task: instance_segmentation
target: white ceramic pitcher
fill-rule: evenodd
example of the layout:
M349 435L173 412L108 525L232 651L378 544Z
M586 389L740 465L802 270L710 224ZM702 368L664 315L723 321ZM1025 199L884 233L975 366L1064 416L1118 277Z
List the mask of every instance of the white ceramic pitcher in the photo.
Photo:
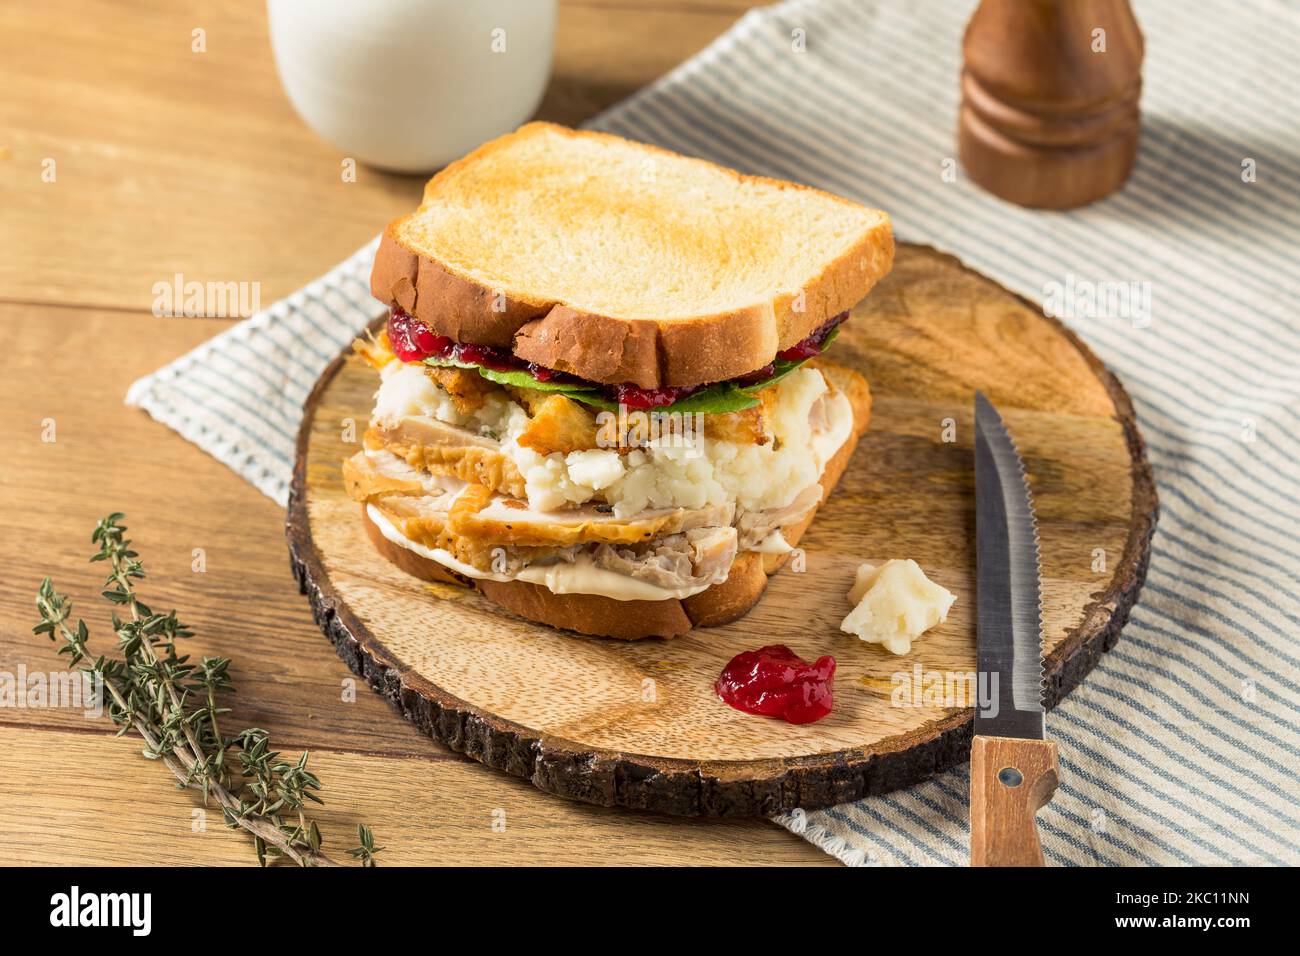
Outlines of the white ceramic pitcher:
M350 157L384 169L402 172L427 172L457 158L489 139L513 128L532 115L544 91L550 71L556 15L555 0L267 0L270 35L277 70L294 109L311 128Z

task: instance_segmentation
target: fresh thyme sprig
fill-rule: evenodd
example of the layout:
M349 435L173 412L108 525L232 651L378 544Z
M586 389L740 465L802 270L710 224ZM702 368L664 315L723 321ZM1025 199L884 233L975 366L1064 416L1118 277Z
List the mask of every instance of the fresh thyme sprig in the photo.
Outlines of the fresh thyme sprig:
M147 576L138 556L124 537L123 513L113 513L99 521L91 538L101 549L89 560L109 563L102 597L130 614L128 619L113 611L112 622L121 658L93 657L88 649L89 631L83 619L70 625L72 602L54 589L49 577L41 583L35 603L42 619L33 630L64 642L58 653L70 655L70 665L89 675L108 695L108 713L122 736L134 729L144 741L143 756L164 763L182 787L201 790L205 804L216 801L228 826L251 833L260 865L266 866L269 858L287 858L300 865L339 865L321 852L322 838L317 824L305 815L306 802L320 803L321 781L307 769L308 752L291 763L271 748L268 732L254 727L227 738L220 733L219 718L230 710L218 704L218 694L233 693L228 658L204 657L196 664L177 650L176 642L193 634L177 619L175 611L154 613L136 594L134 583ZM375 866L376 847L369 827L358 826L360 845L346 852L366 866Z

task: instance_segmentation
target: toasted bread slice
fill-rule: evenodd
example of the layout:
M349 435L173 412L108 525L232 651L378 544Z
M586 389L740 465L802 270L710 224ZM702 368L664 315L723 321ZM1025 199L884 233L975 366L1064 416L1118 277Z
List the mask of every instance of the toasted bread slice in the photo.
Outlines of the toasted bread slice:
M509 348L522 359L601 383L630 382L645 388L703 384L752 372L861 299L892 266L894 243L888 215L809 187L752 176L604 133L580 132L545 123L532 123L486 144L430 179L420 209L391 223L381 241L371 278L372 294L386 303L400 305L436 332L460 341Z

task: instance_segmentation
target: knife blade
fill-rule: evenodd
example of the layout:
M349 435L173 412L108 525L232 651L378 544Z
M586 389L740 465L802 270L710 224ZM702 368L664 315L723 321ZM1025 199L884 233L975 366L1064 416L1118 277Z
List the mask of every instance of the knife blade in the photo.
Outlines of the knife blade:
M1036 523L1023 463L999 413L981 392L975 394L976 547L977 566L977 672L989 675L991 695L993 674L999 678L996 696L977 711L975 734L1042 739L1044 735L1039 558Z
M1036 522L1024 464L1000 414L983 394L975 392L975 478L977 630L977 686L985 689L976 711L971 767L971 814L972 866L1044 865L1033 814L1050 800L1058 782L1056 745L1044 739L1044 695L1039 548Z

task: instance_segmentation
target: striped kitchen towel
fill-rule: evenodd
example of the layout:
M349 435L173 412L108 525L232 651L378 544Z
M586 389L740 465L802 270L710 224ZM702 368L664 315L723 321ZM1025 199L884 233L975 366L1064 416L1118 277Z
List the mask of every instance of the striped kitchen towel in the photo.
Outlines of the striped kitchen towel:
M1047 720L1048 735L1061 744L1062 788L1038 819L1050 864L1300 864L1300 423L1300 203L1300 129L1292 99L1300 84L1300 7L1285 0L1219 0L1189 7L1180 0L1134 0L1147 41L1141 154L1125 190L1094 206L1067 213L1025 211L942 174L954 156L961 32L975 1L793 0L748 14L699 56L595 120L594 126L761 174L803 181L889 210L900 238L936 245L1033 300L1067 279L1144 282L1152 291L1149 325L1117 317L1073 321L1074 328L1122 379L1133 398L1159 486L1162 509L1146 588L1119 645ZM279 501L284 501L300 404L327 358L318 342L341 345L376 312L365 290L367 248L323 279L133 386L129 399L214 453ZM905 791L777 821L849 864L962 864L968 859L967 772L962 768ZM183 391L199 365L209 370L202 402Z
M125 403L141 408L223 462L283 506L288 502L297 433L306 399L324 368L373 320L387 309L370 295L369 276L378 237L322 277L231 328L129 387Z

